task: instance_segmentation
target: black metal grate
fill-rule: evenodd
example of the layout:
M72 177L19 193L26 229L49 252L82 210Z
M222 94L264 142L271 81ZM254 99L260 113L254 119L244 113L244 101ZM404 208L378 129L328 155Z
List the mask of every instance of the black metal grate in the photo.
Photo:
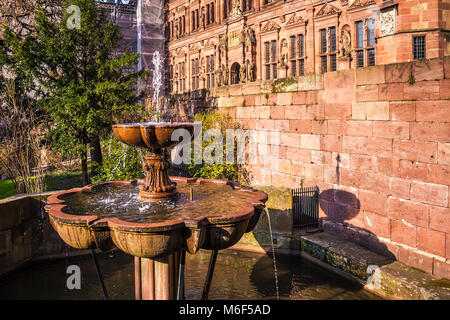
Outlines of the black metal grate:
M309 187L305 188L292 189L292 201L293 223L294 227L299 228L315 228L319 226L319 191L320 191L318 187Z
M413 47L414 59L416 60L425 59L425 36L416 36L414 37L413 38Z

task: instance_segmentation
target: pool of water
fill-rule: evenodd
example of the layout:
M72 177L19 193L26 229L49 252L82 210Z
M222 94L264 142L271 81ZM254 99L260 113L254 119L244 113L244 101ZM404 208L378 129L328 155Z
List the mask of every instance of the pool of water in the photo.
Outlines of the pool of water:
M81 256L41 262L37 262L6 277L0 278L0 299L103 299L93 262L90 256ZM264 254L248 253L227 250L219 252L209 295L209 300L226 299L276 299L276 293L273 263L271 256ZM332 300L379 299L377 296L351 284L298 256L277 255L277 259L279 291L280 299L305 300ZM120 251L98 254L99 264L103 274L110 299L134 299L134 258ZM185 290L186 300L196 300L200 299L211 253L207 251L201 251L195 255L186 255ZM79 265L81 272L81 289L67 289L66 282L68 275L66 271L69 265Z

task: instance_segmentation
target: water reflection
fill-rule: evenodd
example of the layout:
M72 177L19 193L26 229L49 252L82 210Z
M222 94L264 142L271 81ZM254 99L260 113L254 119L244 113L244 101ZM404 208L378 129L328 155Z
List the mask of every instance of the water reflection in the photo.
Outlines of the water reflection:
M102 294L97 279L93 263L89 256L84 256L37 263L10 276L0 279L0 299L102 299ZM273 266L273 262L270 256L262 254L236 252L227 250L219 252L215 271L208 299L276 299L276 293ZM280 299L379 299L375 296L361 289L353 287L325 271L297 256L290 256L278 255L277 260ZM134 274L133 257L117 250L111 254L99 254L99 263L102 270L110 299L134 299ZM187 254L185 286L187 300L200 299L207 270L210 256L210 251L201 251L195 255ZM67 278L66 269L71 264L79 265L82 273L81 290L66 290L65 283Z

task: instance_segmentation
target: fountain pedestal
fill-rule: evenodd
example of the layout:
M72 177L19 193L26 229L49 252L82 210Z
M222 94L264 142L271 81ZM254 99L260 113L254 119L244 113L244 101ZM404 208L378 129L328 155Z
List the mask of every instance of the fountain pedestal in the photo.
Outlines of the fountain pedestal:
M156 259L152 259L135 257L135 292L136 300L175 300L176 298L178 287L178 279L180 260L180 255L178 251L170 255Z
M170 167L170 162L167 160L167 156L165 152L158 154L149 152L145 157L145 162L143 166L144 171L146 171L147 175L144 184L140 188L140 193L141 199L149 200L151 201L166 200L174 198L177 196L176 188L176 184L172 182L169 177L168 170Z

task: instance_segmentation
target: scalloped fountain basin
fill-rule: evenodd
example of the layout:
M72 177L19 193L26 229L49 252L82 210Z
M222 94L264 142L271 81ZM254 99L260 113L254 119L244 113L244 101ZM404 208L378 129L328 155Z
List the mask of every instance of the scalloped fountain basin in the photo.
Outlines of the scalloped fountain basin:
M169 220L176 220L189 221L206 217L221 217L225 218L233 213L236 209L230 210L229 205L234 208L245 207L255 194L252 190L235 187L230 184L214 183L194 183L190 184L182 183L177 185L177 191L181 194L177 199L155 202L145 202L140 200L138 183L120 183L99 185L90 189L60 197L67 205L63 212L76 215L96 215L99 219L110 218L118 218L123 221L141 223L157 223ZM194 198L192 202L190 199L190 191L192 187Z
M139 183L135 181L112 181L64 191L50 196L47 201L47 209L52 225L62 239L70 246L81 249L94 249L109 250L116 246L126 253L135 256L135 286L137 299L174 299L178 288L179 270L184 251L194 254L200 249L215 250L226 249L239 241L245 232L250 232L256 225L267 198L266 193L241 186L231 181L175 177L169 177L168 172L170 165L166 149L176 144L172 139L172 135L177 128L187 130L191 140L193 136L193 123L181 122L177 123L138 123L113 125L114 135L123 143L148 150L143 167L147 174L145 179Z
M177 288L176 282L182 249L194 255L199 249L216 250L225 249L237 243L245 232L250 232L256 225L267 198L264 192L254 190L229 181L173 177L169 177L177 186L178 197L164 201L152 202L142 201L139 196L140 184L135 181L112 181L64 191L49 197L47 207L51 223L62 239L70 246L81 249L94 249L109 250L116 246L125 252L136 257L135 265L136 297L140 299L174 299Z

